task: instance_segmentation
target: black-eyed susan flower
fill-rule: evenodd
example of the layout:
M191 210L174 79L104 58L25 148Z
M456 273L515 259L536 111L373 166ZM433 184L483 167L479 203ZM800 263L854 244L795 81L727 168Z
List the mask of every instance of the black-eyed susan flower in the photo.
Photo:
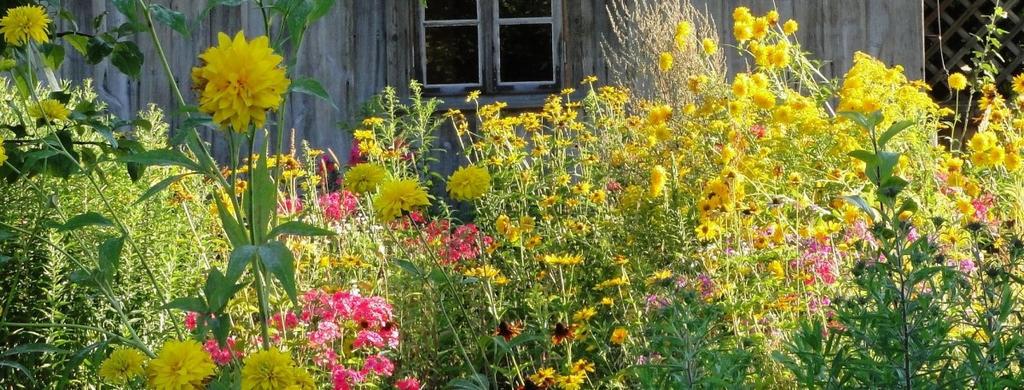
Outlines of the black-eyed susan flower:
M193 68L192 77L194 88L200 92L199 107L200 111L212 115L214 121L222 126L230 126L235 132L247 132L250 126L260 127L264 126L267 110L275 110L283 102L283 96L290 83L281 64L284 58L275 53L269 45L270 41L266 36L261 36L249 41L240 30L233 39L224 33L218 33L218 45L210 48L200 55L202 66Z
M0 21L0 32L3 33L5 42L11 45L17 46L21 46L30 42L41 43L48 42L48 26L51 22L44 7L33 5L27 5L8 9L7 13Z

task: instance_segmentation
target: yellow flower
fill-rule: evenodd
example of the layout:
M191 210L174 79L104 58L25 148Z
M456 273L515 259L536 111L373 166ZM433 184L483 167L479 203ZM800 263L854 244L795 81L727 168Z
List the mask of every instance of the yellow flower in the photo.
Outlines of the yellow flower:
M705 38L701 40L701 44L704 54L709 55L713 55L717 50L717 43L713 40L709 38Z
M387 221L401 216L404 211L405 212L411 211L418 207L430 205L426 191L420 186L419 182L413 179L402 179L400 180L392 180L381 184L378 192L373 201L373 207L379 219Z
M543 259L544 262L551 265L564 265L568 266L581 264L583 260L582 256L576 255L545 255Z
M693 29L692 23L685 21L677 23L674 40L678 48L683 48L686 44L686 40L690 35Z
M4 39L9 45L20 46L28 43L31 41L38 43L48 42L48 26L51 22L44 7L39 6L27 5L8 9L7 13L0 21L0 32L4 34Z
M135 349L123 348L117 348L101 364L98 374L106 383L115 384L124 384L136 377L141 376L144 372L143 368L146 358L142 353Z
M573 322L586 322L597 314L596 309L592 307L586 307L581 309L574 313L573 318Z
M294 362L289 354L275 349L270 349L251 354L244 359L244 365L241 372L242 377L241 388L245 390L270 390L283 389L295 382L293 375Z
M663 72L669 71L673 66L674 59L671 53L665 52L660 53L658 65L660 70Z
M566 390L577 390L582 388L582 386L586 380L586 373L574 373L569 375L559 376L558 380L558 384L561 389Z
M777 279L783 279L785 275L783 266L780 261L776 260L771 262L768 267L768 271Z
M384 167L377 164L367 163L360 163L348 169L344 175L344 184L345 188L354 193L361 194L374 191L379 184L385 179L387 173Z
M478 100L481 94L481 90L472 90L474 91L470 91L466 98L466 102L473 102Z
M968 81L966 77L961 72L957 72L952 74L948 76L947 82L950 88L957 91L965 89L967 86Z
M187 390L203 388L203 383L205 379L213 374L216 367L209 355L197 341L184 341L170 340L163 345L156 358L151 361L147 368L147 376L150 387L157 390Z
M709 241L713 239L718 236L720 228L714 222L708 221L703 221L695 230L697 237L700 241Z
M787 35L791 35L798 31L799 27L798 23L794 20L787 20L783 25L783 32Z
M661 196L667 181L667 173L664 167L657 165L651 169L650 176L650 180L649 195L652 197L657 197Z
M1012 84L1013 91L1019 94L1024 94L1024 73L1014 76Z
M556 373L554 369L549 367L545 367L538 370L532 375L528 378L536 385L542 387L547 387L553 384L556 378Z
M625 328L619 327L614 329L611 335L609 340L612 344L619 345L623 344L626 340L628 336L628 332Z
M30 102L27 110L28 115L34 118L41 119L51 122L60 120L61 121L66 120L70 114L70 111L63 104L56 100L52 99L45 99L36 104Z
M453 199L466 201L476 199L482 196L490 189L491 176L486 168L474 165L459 167L449 178L447 185L448 192Z
M203 65L193 69L193 87L200 91L199 110L213 116L213 121L223 126L231 126L236 132L247 132L250 125L260 127L264 124L267 110L275 110L282 102L284 94L290 83L281 65L283 58L274 53L266 36L260 36L248 42L241 31L233 39L223 33L218 33L218 46L212 47L200 55Z

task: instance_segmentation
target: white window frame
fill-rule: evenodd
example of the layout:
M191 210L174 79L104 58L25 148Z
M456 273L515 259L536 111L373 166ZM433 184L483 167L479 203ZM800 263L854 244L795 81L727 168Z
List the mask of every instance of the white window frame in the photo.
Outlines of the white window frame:
M512 17L504 18L500 16L500 7L496 3L493 9L493 28L492 32L494 53L495 81L495 87L500 93L510 89L514 91L533 91L555 87L559 81L558 76L560 65L559 47L561 27L558 23L561 19L561 0L551 0L551 7L550 16L544 17ZM507 82L501 81L501 55L500 28L507 25L529 25L548 24L551 28L551 45L552 73L550 80Z
M426 13L423 5L419 5L419 32L420 62L422 82L425 88L438 89L441 94L453 94L480 88L484 85L484 78L483 65L484 61L483 44L484 28L481 17L482 13L481 0L475 0L476 8L476 19L426 20ZM454 27L457 26L475 26L477 33L477 83L431 84L427 76L426 31L427 27Z
M420 78L427 93L439 95L456 95L476 89L488 95L498 94L541 93L556 92L560 82L561 61L562 7L562 0L550 0L551 6L550 16L538 17L501 17L498 0L476 0L477 19L438 20L427 20L425 9L422 5L418 6L418 69L416 78ZM478 83L432 84L427 76L426 30L430 27L441 27L444 26L473 26L477 27ZM502 25L547 24L551 26L551 44L552 74L550 80L506 82L501 80L501 62L500 29Z

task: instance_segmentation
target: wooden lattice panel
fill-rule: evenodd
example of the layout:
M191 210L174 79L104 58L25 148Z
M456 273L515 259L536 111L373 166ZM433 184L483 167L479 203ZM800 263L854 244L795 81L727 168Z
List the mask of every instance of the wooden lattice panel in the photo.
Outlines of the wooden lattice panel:
M992 13L996 4L996 0L924 0L925 50L926 80L933 88L933 96L939 99L946 99L951 96L945 81L948 73L959 71L962 67L971 63L972 53L980 48L982 43L973 34L984 34L985 16ZM1003 60L999 67L997 82L1005 87L1014 75L1022 72L1024 61L1024 0L1004 0L999 2L1009 15L997 25L1008 32L1002 39L1002 47L999 52Z

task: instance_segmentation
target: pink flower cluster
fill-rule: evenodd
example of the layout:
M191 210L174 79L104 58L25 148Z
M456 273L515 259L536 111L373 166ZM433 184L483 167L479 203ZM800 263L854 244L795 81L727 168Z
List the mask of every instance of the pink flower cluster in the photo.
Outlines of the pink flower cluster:
M358 209L358 199L356 195L346 190L339 191L323 195L319 198L319 204L324 213L324 217L329 221L339 221L353 214Z
M461 261L476 259L481 253L481 249L493 244L493 238L481 233L475 224L469 224L461 225L452 230L449 220L435 220L424 227L428 242L438 247L438 254L443 264L452 264Z
M387 349L392 349L398 347L399 337L398 329L394 326L392 306L382 297L376 296L364 297L355 292L338 292L330 293L320 290L310 290L303 295L304 306L298 321L306 326L309 345L319 352L314 361L331 370L334 389L349 389L355 384L361 383L374 376L383 378L392 376L394 372L394 364L381 352ZM342 348L346 339L350 339L353 351L369 353L358 370L344 366L338 358L336 347Z
M226 340L226 348L221 348L217 340L211 339L207 340L204 345L204 348L211 357L214 362L219 365L227 365L235 358L241 359L243 355L241 351L236 349L236 341L234 337L231 337Z
M817 279L829 285L835 283L839 269L839 261L838 256L830 245L812 239L804 241L804 250L800 257L791 265L800 269L807 267L814 278L809 278L803 282L807 285L812 285Z

